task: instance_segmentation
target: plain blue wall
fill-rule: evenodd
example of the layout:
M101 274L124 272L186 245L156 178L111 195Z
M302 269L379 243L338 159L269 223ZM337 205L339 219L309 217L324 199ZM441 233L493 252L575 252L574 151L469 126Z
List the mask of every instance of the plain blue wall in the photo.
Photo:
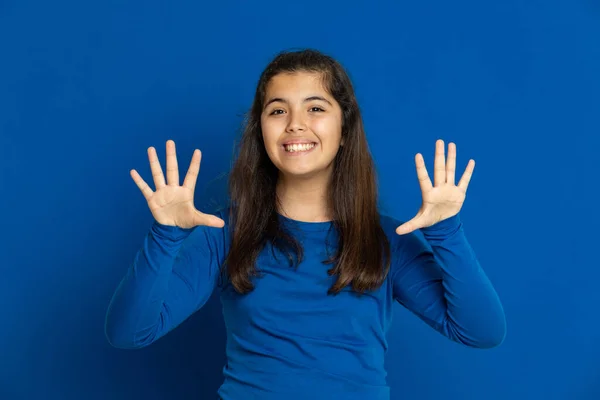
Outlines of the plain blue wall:
M467 235L504 302L509 332L502 347L485 352L454 345L398 306L390 337L389 380L395 400L439 399L600 399L600 261L594 252L598 247L598 160L600 125L600 8L595 1L406 2L374 6L344 2L202 2L132 1L128 2L36 1L0 2L0 209L2 216L0 299L2 310L0 336L0 399L37 399L212 399L222 379L224 328L217 298L165 338L143 350L127 351L110 348L103 331L105 311L114 290L136 253L152 221L145 201L128 174L135 167L149 180L146 147L156 145L162 158L166 139L176 140L182 170L187 168L194 147L204 152L197 192L198 207L217 198L230 163L233 145L260 71L278 50L312 46L334 55L346 65L355 83L380 177L382 202L385 211L401 219L413 217L421 202L413 161L415 152L423 152L431 169L435 138L457 142L460 168L472 157L478 162L462 214Z

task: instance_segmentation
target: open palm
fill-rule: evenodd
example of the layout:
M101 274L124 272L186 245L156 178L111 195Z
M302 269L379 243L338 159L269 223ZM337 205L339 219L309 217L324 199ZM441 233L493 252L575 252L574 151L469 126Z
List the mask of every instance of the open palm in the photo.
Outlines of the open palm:
M224 227L224 221L218 217L200 212L194 207L194 191L200 167L201 155L200 150L196 149L193 154L189 169L182 185L179 184L179 176L175 145L174 141L168 140L166 146L166 157L167 177L166 182L156 151L154 147L148 148L148 156L156 191L152 190L135 169L130 171L131 176L147 201L149 209L157 222L166 225L184 228L190 228L201 225L216 227Z
M457 186L455 182L456 156L456 146L453 142L448 144L448 160L445 159L445 146L443 140L437 140L436 144L434 164L434 183L430 179L422 156L419 152L415 157L417 175L422 194L422 204L415 217L397 227L396 233L405 234L421 228L428 227L457 214L461 209L466 197L467 188L473 173L475 164L474 160L470 160Z

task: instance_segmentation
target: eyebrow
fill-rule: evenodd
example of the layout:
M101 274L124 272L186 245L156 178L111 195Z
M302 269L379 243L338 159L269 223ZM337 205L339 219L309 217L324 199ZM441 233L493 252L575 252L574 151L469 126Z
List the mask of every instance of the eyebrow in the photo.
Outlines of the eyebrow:
M321 96L313 95L315 96L311 96L304 99L304 102L307 102L316 100L320 100L332 105L330 101L325 98ZM264 108L265 108L270 104L275 102L279 102L288 103L287 99L276 97L272 98L265 103Z

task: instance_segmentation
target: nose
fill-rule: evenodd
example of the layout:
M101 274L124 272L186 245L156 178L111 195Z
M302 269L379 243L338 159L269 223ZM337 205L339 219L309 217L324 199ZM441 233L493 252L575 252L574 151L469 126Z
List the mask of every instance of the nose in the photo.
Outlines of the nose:
M292 133L295 132L301 132L306 130L306 125L300 113L294 112L290 112L290 116L288 124L286 128L286 132Z

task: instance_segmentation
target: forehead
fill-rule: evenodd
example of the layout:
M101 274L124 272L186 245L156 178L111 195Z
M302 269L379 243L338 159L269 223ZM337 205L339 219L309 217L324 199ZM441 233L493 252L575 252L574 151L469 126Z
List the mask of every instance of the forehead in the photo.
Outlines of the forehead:
M280 73L272 78L266 88L267 97L277 95L293 96L294 94L301 96L308 92L327 94L323 82L322 75L318 73L308 72L295 72L293 73Z

